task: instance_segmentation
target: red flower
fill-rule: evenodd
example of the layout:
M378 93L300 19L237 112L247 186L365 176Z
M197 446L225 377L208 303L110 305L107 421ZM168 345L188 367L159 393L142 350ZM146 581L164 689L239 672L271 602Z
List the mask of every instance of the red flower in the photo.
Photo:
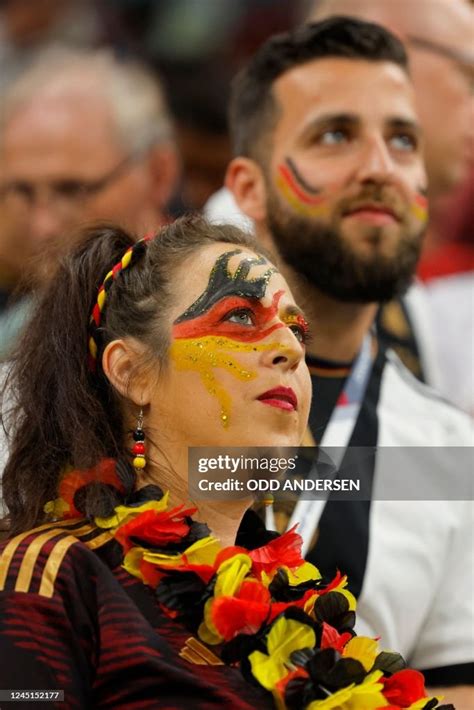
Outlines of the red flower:
M130 539L133 537L151 545L159 547L181 541L189 532L189 524L183 519L193 514L196 510L195 508L183 509L183 506L178 506L167 512L157 512L153 510L148 510L141 513L129 522L119 527L115 535L126 553L135 543Z
M380 678L384 685L383 694L389 703L393 704L397 707L405 708L420 699L426 697L423 674L418 671L410 669L405 669L394 673L390 678Z
M332 648L341 654L346 644L353 636L348 632L340 634L330 625L323 621L322 628L321 648Z
M124 488L116 472L116 460L110 458L101 460L94 468L82 470L74 470L64 475L59 484L58 489L58 497L62 499L69 504L69 511L62 516L66 519L71 518L81 517L82 513L75 508L74 503L74 495L79 489L88 484L94 482L99 482L113 486L123 493Z
M152 588L156 588L159 582L165 573L159 570L157 566L147 561L142 559L139 565L140 574L141 573L146 584L152 587Z
M255 574L260 577L263 571L270 573L279 567L286 566L292 570L305 562L301 556L301 550L302 540L301 536L294 532L296 525L293 528L264 546L247 552L251 558L253 563L252 568Z
M267 617L270 607L270 595L267 589L260 583L247 580L243 582L238 594L234 597L226 596L219 597L214 600L212 606L212 621L218 632L227 642L239 633L255 634Z

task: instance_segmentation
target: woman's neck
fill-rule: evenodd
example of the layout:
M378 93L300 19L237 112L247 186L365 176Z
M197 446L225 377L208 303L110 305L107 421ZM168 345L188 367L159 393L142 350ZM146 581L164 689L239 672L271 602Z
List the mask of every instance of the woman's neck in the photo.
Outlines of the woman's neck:
M223 547L235 545L236 538L241 522L246 511L252 504L253 499L249 499L232 501L200 501L195 503L198 510L194 517L197 520L207 524L213 534L220 542Z
M221 543L225 547L235 544L235 539L243 517L247 509L252 505L253 501L251 497L243 499L229 500L194 500L189 496L187 476L182 472L187 469L187 450L185 457L179 457L181 461L166 459L160 454L156 453L152 448L147 457L148 461L146 471L140 474L138 488L151 484L157 485L164 490L169 490L169 508L182 505L197 507L197 511L193 518L198 521L207 524L213 534ZM166 474L167 471L174 471L173 475ZM185 459L186 465L182 465Z

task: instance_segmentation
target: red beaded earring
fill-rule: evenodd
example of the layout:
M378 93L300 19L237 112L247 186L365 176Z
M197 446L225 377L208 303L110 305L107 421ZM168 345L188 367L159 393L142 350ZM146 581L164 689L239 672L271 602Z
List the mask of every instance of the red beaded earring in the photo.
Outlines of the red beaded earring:
M136 428L133 433L133 438L135 442L132 449L132 454L134 455L133 466L138 474L146 465L145 450L145 435L143 429L143 410L140 409Z

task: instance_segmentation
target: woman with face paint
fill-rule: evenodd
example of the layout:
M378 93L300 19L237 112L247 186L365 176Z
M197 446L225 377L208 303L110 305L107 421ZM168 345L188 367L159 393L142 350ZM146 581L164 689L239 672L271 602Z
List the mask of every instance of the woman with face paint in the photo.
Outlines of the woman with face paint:
M53 281L40 299L11 371L8 390L17 406L9 412L12 451L3 478L4 497L9 510L12 536L0 546L0 688L11 688L11 699L62 702L65 708L233 708L338 707L349 698L354 710L380 707L397 702L397 687L409 688L414 701L423 696L422 674L407 670L397 653L380 654L375 640L354 637L354 600L342 575L323 581L316 568L301 558L301 540L294 529L281 536L266 531L255 514L247 511L251 497L193 503L187 491L188 447L299 446L305 431L311 394L310 380L303 356L308 326L284 279L249 237L232 227L210 225L200 219L186 218L164 228L157 237L136 242L122 230L109 227L90 229L79 246L60 265Z

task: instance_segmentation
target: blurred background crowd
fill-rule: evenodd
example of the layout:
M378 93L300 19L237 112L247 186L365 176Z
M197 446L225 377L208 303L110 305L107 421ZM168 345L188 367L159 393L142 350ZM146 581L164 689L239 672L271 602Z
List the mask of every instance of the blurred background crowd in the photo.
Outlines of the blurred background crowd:
M464 410L474 413L473 356L473 298L474 248L473 225L472 97L474 41L466 24L459 31L460 16L442 7L465 0L306 0L0 0L0 357L7 358L16 333L28 312L30 291L53 272L55 259L83 222L102 219L117 221L141 234L189 210L203 210L210 197L222 187L231 152L227 128L227 103L231 78L267 37L319 15L351 13L386 24L407 41L427 147L426 159L430 182L430 225L418 271L432 310L414 314L421 334L428 319L436 356L429 367L434 374L427 379Z

